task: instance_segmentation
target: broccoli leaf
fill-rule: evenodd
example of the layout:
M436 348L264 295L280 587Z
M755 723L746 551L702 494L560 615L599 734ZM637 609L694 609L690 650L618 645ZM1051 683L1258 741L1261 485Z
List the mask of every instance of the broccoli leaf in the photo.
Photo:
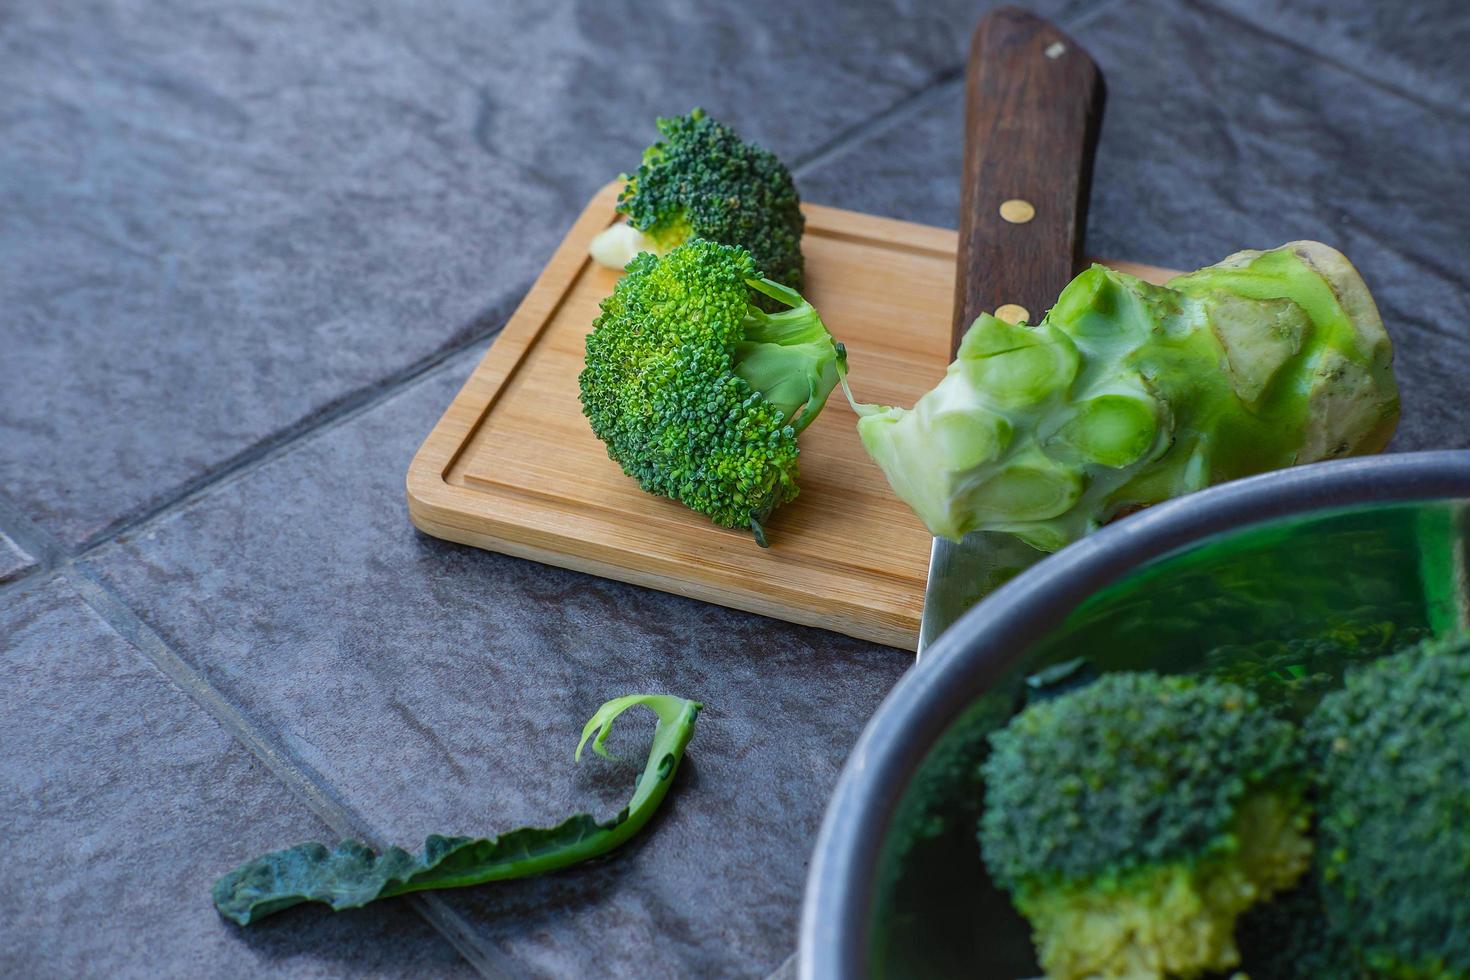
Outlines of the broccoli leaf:
M297 904L312 901L328 904L335 910L360 907L375 900L421 890L456 887L534 875L564 868L611 851L635 835L651 818L667 792L694 729L701 703L667 695L630 695L606 702L585 725L575 756L578 761L589 738L596 753L608 758L605 742L615 718L638 704L648 708L658 717L648 760L627 806L611 820L600 822L586 812L573 815L552 828L524 827L491 838L429 836L418 856L395 846L379 854L358 841L344 841L333 850L320 843L306 843L260 856L220 877L213 886L213 899L221 914L243 926Z

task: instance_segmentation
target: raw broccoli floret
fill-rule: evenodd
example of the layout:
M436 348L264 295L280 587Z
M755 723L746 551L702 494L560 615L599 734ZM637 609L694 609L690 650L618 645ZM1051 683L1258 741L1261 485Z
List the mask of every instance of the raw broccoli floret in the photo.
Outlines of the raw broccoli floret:
M804 264L800 248L805 221L791 173L771 151L742 141L735 131L696 108L687 115L656 120L661 139L646 149L637 173L621 175L627 184L619 197L618 210L628 216L627 223L612 226L592 242L591 253L599 263L621 269L639 252L666 253L693 237L744 247L767 276L796 290L803 289Z
M1470 638L1461 636L1431 641L1349 671L1343 688L1326 696L1306 724L1308 743L1318 767L1318 858L1328 925L1375 975L1402 980L1463 980L1470 977Z
M900 496L935 534L956 539L973 530L1009 531L1039 549L1053 551L1117 516L1222 481L1284 466L1380 450L1397 425L1398 403L1390 341L1363 281L1341 253L1317 242L1294 242L1268 252L1245 251L1160 287L1097 265L1071 281L1042 321L1031 327L981 315L967 332L943 380L909 409L855 404L863 444Z
M586 342L586 365L579 378L583 411L612 458L647 491L678 500L724 527L749 528L764 546L763 525L775 507L797 496L798 435L817 417L845 366L845 355L812 307L797 292L763 277L751 255L744 249L696 238L660 258L645 252L633 260L611 296L604 300ZM754 297L767 297L786 308L770 314L752 305Z
M1240 912L1295 883L1311 861L1302 751L1293 726L1264 709L1251 691L1216 680L1114 672L1079 690L1034 703L991 737L992 753L983 766L985 801L979 836L987 868L1033 926L1039 962L1050 978L1192 976L1239 963L1233 932Z

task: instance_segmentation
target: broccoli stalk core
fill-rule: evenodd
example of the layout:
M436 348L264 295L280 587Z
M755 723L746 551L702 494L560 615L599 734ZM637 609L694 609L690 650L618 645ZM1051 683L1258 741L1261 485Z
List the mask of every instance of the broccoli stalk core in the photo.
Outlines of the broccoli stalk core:
M640 252L649 252L659 256L667 251L660 248L656 240L627 222L618 221L595 236L589 245L589 254L600 265L620 271Z
M859 436L896 491L935 535L957 539L974 530L1010 532L1040 550L1053 551L1119 515L1216 483L1275 468L1382 449L1396 425L1399 405L1389 340L1362 279L1341 254L1317 242L1295 242L1267 252L1247 251L1158 287L1096 264L1073 279L1038 325L1011 324L986 314L972 324L944 378L910 409L856 404Z

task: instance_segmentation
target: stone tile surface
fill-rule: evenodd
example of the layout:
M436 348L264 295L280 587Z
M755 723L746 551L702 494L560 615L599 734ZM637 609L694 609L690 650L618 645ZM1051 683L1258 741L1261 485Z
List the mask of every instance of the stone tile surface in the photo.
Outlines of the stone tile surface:
M1185 268L1208 264L1241 247L1269 247L1298 238L1317 238L1338 247L1356 263L1373 292L1396 343L1403 410L1394 450L1470 447L1470 409L1462 395L1470 352L1470 200L1463 194L1464 160L1470 153L1470 124L1388 91L1338 67L1304 58L1300 50L1209 8L1157 0L1136 0L1107 8L1074 31L1104 71L1109 90L1093 184L1087 241L1090 253ZM963 128L961 87L956 83L938 91L919 113L806 175L802 188L811 200L954 227ZM860 386L861 365L853 365L853 383Z
M94 0L81 4L20 3L0 23L0 290L8 313L0 322L5 381L0 393L0 489L68 545L90 541L358 393L501 323L590 194L628 166L652 136L652 118L703 104L795 162L957 64L977 8L967 3L788 4L771 0L735 5L564 0L526 5L450 0L429 12L406 0L373 2L261 0L226 5Z
M1305 53L1325 56L1423 98L1463 112L1464 100L1470 96L1470 72L1466 69L1465 53L1470 47L1470 10L1462 0L1416 0L1410 4L1378 1L1342 3L1331 0L1207 0L1239 16L1246 25L1268 30L1295 41Z
M340 916L313 909L243 931L217 916L208 896L212 879L235 864L284 842L327 835L328 831L217 724L86 606L65 580L54 578L27 585L0 605L0 654L7 683L0 687L0 824L5 827L5 886L0 889L0 974L9 977L204 977L208 976L393 977L473 975L451 947L410 910L398 903Z
M37 567L36 560L2 531L0 531L0 585L9 584L27 575Z
M633 691L667 692L700 699L707 705L670 807L645 837L612 860L541 879L456 892L448 896L497 945L539 975L765 975L792 949L804 867L831 785L864 721L910 661L901 652L680 598L441 542L415 533L405 514L403 478L411 455L474 362L464 358L376 409L314 438L136 535L130 533L97 553L87 564L187 660L388 839L414 847L427 832L480 833L553 820L582 807L610 814L627 798L652 717L626 716L617 734L622 764L570 760L580 726L604 699Z
M962 133L958 67L979 7L957 1L714 5L587 0L520 4L249 0L224 6L91 0L80 5L18 4L0 27L0 495L75 550L440 356L450 364L84 557L85 566L296 762L383 837L415 848L427 832L493 832L591 807L605 816L626 800L652 724L626 715L611 741L621 762L570 761L580 724L603 699L638 689L696 696L708 705L666 811L619 856L549 877L446 893L449 905L532 976L764 976L787 961L810 847L834 779L859 729L908 662L899 651L425 538L407 523L402 478L411 454L481 353L453 354L502 322L582 204L650 139L652 116L702 104L795 163L807 199L953 227ZM1470 445L1464 374L1470 353L1470 210L1461 185L1470 143L1470 73L1460 62L1470 23L1453 0L1403 6L1317 0L1038 0L1094 53L1110 83L1087 243L1094 253L1181 266L1208 263L1235 249L1312 236L1341 247L1362 269L1396 338L1405 412L1395 449ZM208 715L0 530L0 586L32 574L0 600L0 825L7 827L8 888L0 889L0 976L457 976L469 969L414 912L397 901L340 916L298 908L247 932L220 921L206 899L214 876L257 852L331 834Z

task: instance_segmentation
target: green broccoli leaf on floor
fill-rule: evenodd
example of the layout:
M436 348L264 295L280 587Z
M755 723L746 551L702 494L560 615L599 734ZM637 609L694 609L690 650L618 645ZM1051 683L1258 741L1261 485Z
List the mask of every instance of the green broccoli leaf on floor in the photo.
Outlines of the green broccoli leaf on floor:
M595 752L607 756L604 744L616 717L640 704L654 712L657 721L648 760L627 806L612 819L602 823L589 814L575 814L552 828L525 827L490 838L429 836L420 855L393 846L380 853L357 841L345 841L332 850L320 843L308 843L263 855L223 875L213 886L214 903L222 915L243 926L303 902L321 902L337 910L360 907L378 899L424 890L457 887L535 875L557 870L605 854L634 836L654 814L669 789L702 706L697 702L666 695L631 695L606 702L585 726L575 757L591 738Z

